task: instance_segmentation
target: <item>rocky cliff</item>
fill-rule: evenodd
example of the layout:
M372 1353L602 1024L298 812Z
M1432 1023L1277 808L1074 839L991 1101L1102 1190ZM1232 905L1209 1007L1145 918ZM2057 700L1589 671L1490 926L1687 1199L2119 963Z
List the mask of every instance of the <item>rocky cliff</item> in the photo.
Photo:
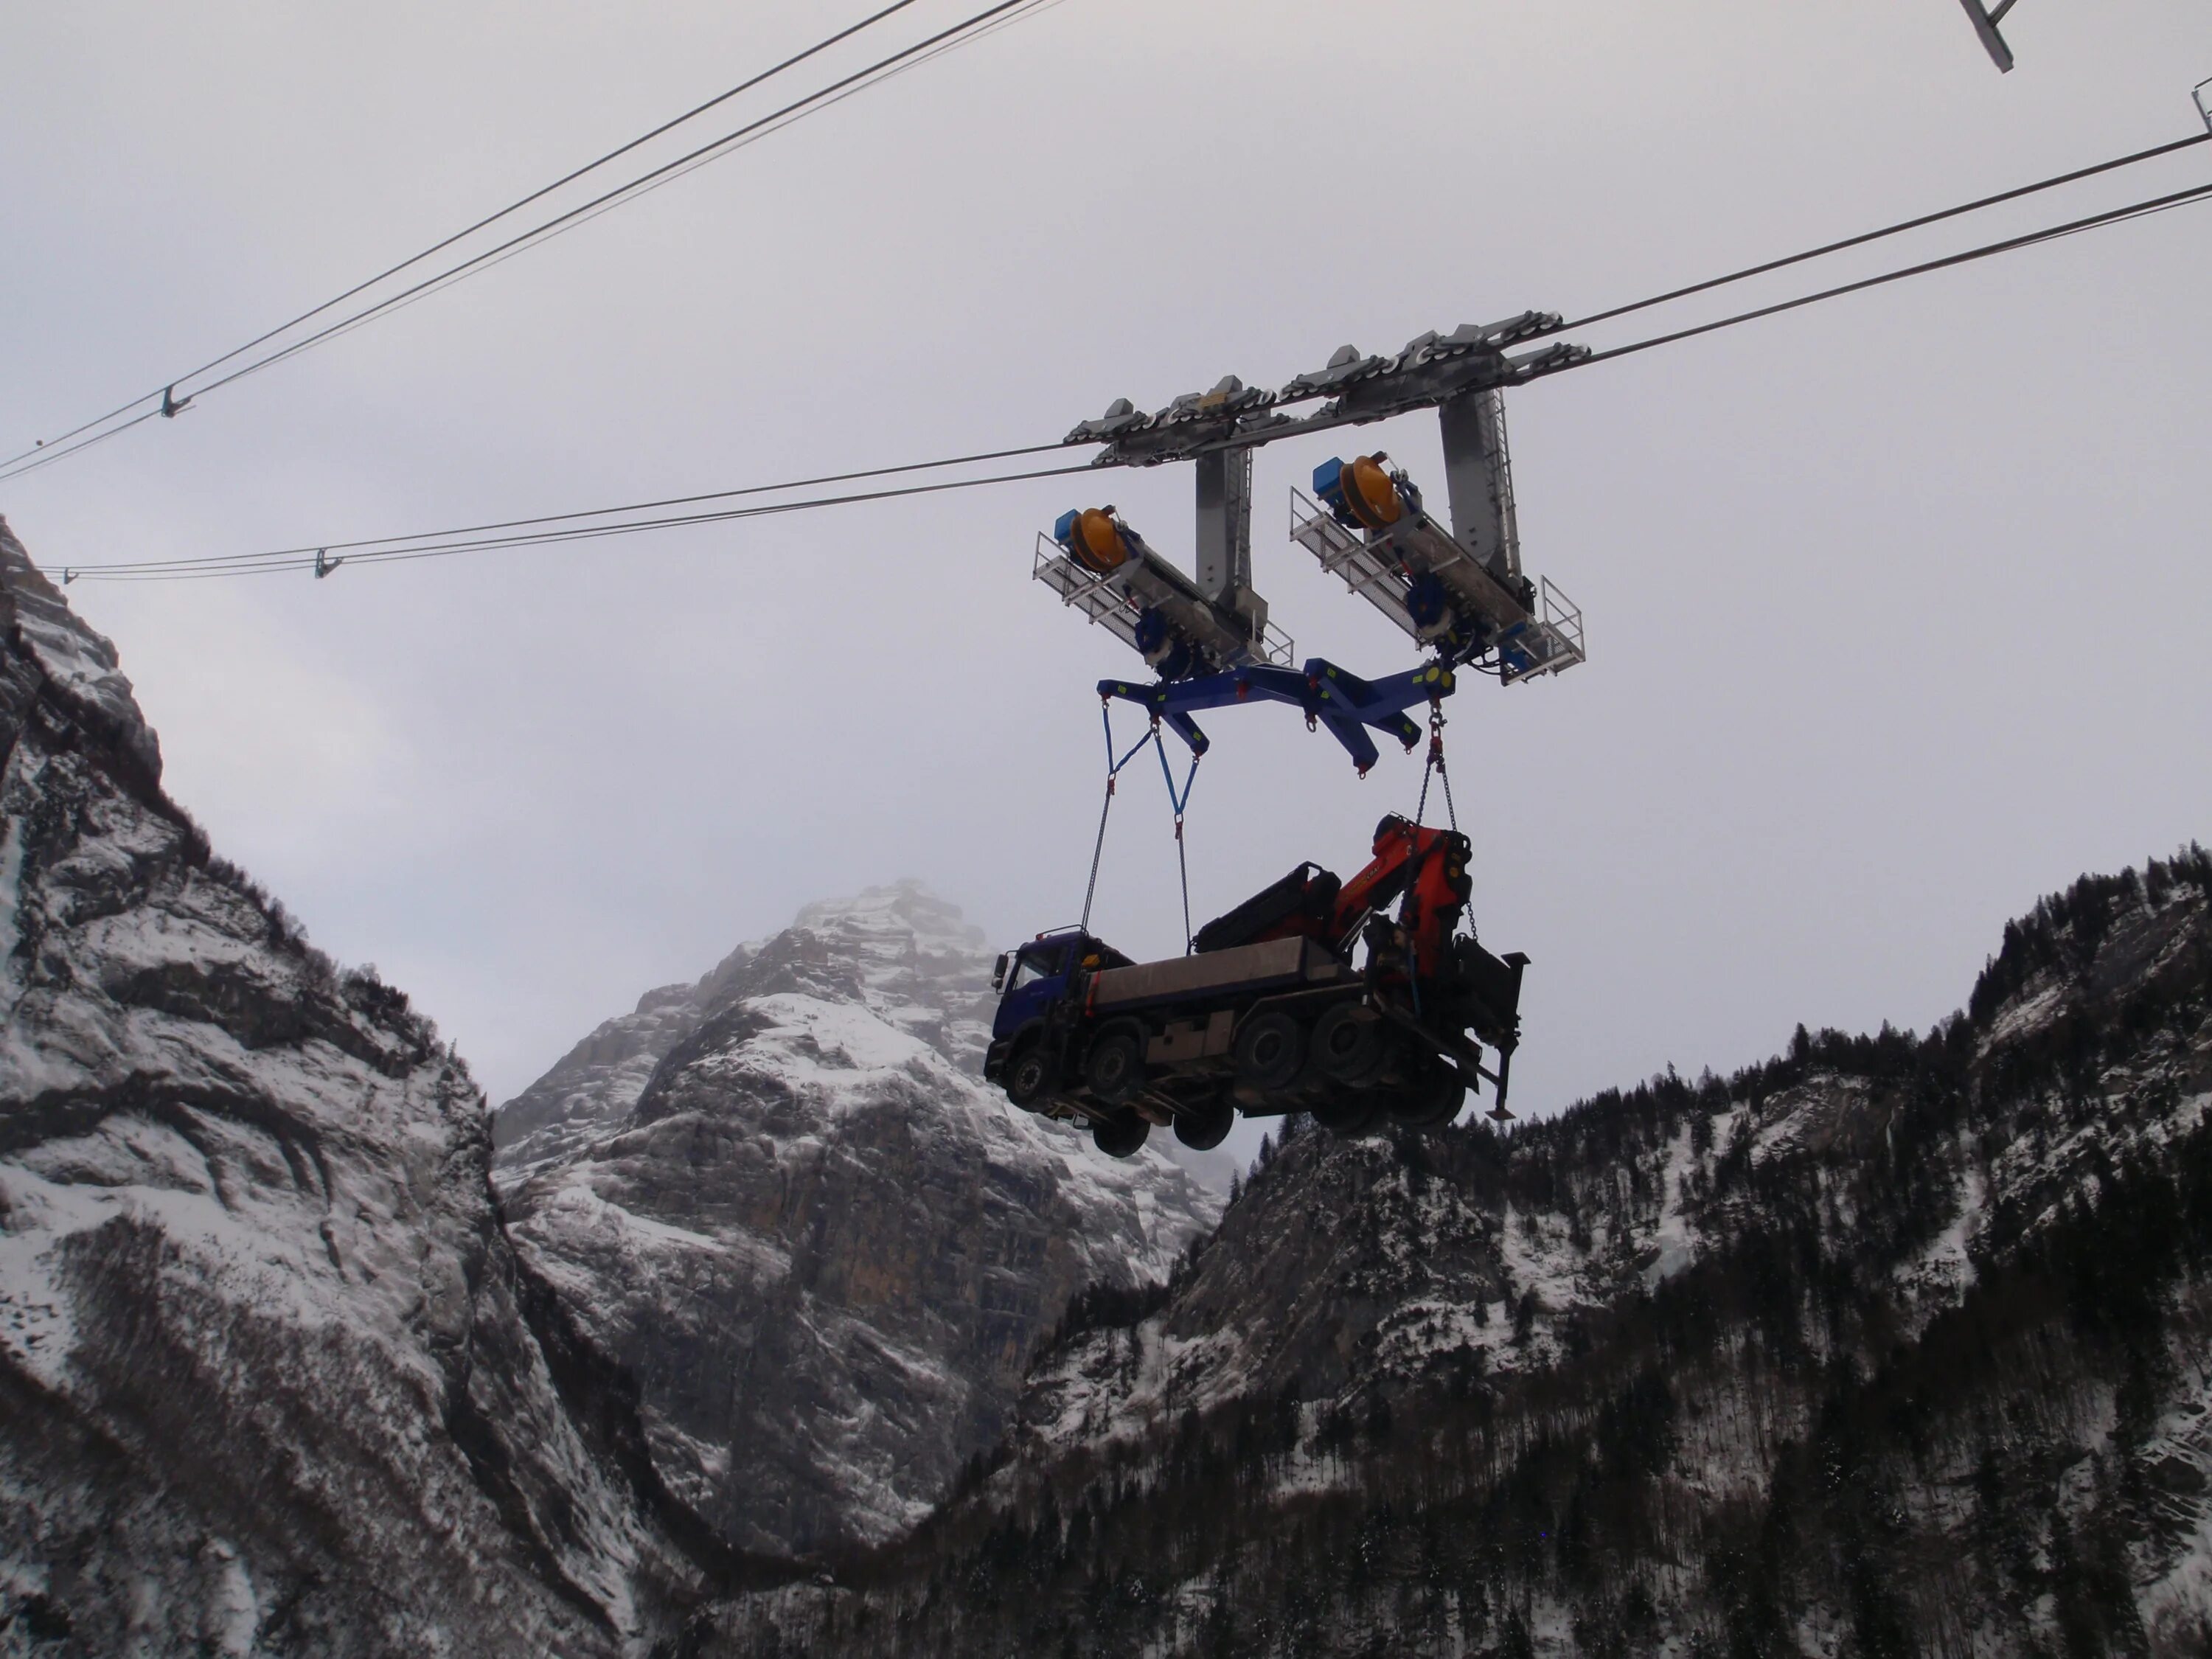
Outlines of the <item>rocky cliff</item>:
M2087 880L2013 926L1963 1013L1927 1035L1799 1033L1787 1054L1731 1078L1662 1079L1502 1137L1483 1125L1347 1144L1308 1128L1273 1148L1201 1253L1158 1295L1089 1294L1030 1374L1013 1432L914 1538L821 1586L730 1607L709 1652L1838 1656L2203 1655L2212 1647L2212 859L2195 849L2141 873Z
M803 909L790 930L738 951L696 984L648 992L631 1014L608 1021L498 1115L499 1170L516 1237L594 1339L637 1378L655 1467L672 1489L740 1545L803 1550L888 1539L918 1522L966 1460L1006 1430L1025 1359L1077 1289L1095 1280L1130 1287L1164 1279L1179 1252L1218 1216L1219 1200L1158 1155L1115 1164L1079 1136L1017 1113L972 1074L987 1037L988 952L956 910L909 883Z
M492 1188L492 1127L465 1066L397 989L331 963L161 790L160 753L108 643L84 627L0 526L0 1653L650 1654L678 1643L702 1596L813 1572L792 1550L884 1537L917 1521L964 1458L1004 1431L1024 1358L1079 1285L1159 1280L1220 1204L1165 1161L1109 1164L1079 1139L1021 1118L972 1079L988 1006L979 937L912 885L803 911L795 927L604 1027L500 1119L517 1231Z
M643 1650L699 1579L663 1536L621 1455L635 1413L588 1375L565 1316L514 1260L490 1189L483 1103L465 1067L399 993L310 950L283 911L219 858L160 786L160 755L108 644L80 624L0 524L0 1652L53 1654L606 1653Z

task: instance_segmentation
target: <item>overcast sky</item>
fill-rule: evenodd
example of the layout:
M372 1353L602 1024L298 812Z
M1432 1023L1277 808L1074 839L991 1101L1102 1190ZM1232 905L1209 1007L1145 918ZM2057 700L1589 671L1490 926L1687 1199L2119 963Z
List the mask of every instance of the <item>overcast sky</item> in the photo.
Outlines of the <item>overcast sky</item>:
M2197 131L2189 88L2212 73L2212 13L2198 0L2028 0L2006 23L2021 68L1999 76L1953 1L1068 0L380 323L0 490L0 510L42 563L216 554L474 522L1053 439L1122 394L1149 408L1230 373L1276 386L1350 340L1368 351L1535 306L1573 314ZM1525 558L1586 609L1591 659L1561 678L1455 698L1449 734L1486 942L1530 954L1518 1103L1539 1112L1666 1066L1727 1068L1775 1052L1796 1024L1923 1026L1960 1005L2006 919L2068 880L2212 836L2212 206L2198 206L1562 376L1509 398ZM1136 661L1029 580L1033 536L1065 507L1112 501L1162 550L1189 556L1188 469L1061 480L553 550L248 581L70 588L82 615L113 639L165 744L171 790L339 957L375 963L456 1037L495 1101L520 1090L598 1020L786 923L803 902L912 873L1006 942L1079 909L1102 770L1094 680ZM185 370L856 17L866 4L76 0L8 18L0 443L9 453ZM1305 857L1354 870L1381 811L1411 806L1419 764L1391 753L1367 781L1284 708L1217 714L1189 823L1194 909L1211 915ZM1287 489L1330 454L1384 447L1442 491L1433 417L1271 447L1255 469L1257 583L1301 649L1376 675L1413 662L1407 642L1285 540ZM2212 148L1578 337L1601 346L2212 177ZM1139 775L1118 805L1097 922L1133 953L1179 944L1172 844L1158 780ZM974 8L926 0L882 34L902 43Z

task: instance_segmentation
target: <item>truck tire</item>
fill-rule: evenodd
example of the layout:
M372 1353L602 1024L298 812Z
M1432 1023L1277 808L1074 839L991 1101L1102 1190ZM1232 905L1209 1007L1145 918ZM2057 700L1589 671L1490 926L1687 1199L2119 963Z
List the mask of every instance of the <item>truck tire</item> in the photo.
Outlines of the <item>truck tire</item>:
M1032 1039L1018 1050L1005 1073L1004 1090L1010 1101L1021 1109L1036 1111L1052 1091L1057 1068L1042 1041Z
M1313 1108L1311 1115L1317 1125L1342 1139L1353 1139L1369 1133L1382 1113L1373 1096L1340 1090L1333 1091L1325 1101Z
M1236 1112L1231 1103L1224 1097L1178 1112L1172 1123L1177 1142L1192 1151L1206 1152L1219 1146L1235 1124Z
M1100 1035L1091 1042L1085 1066L1085 1084L1093 1096L1109 1106L1122 1106L1134 1098L1143 1089L1146 1079L1142 1040L1135 1032L1115 1029Z
M1247 1020L1237 1035L1233 1059L1237 1080L1266 1094L1288 1088L1304 1068L1306 1045L1304 1030L1291 1014L1279 1010L1260 1013Z
M1388 1053L1381 1020L1356 1003L1340 1003L1324 1012L1316 1024L1311 1044L1315 1065L1323 1074L1336 1082L1357 1087L1371 1082L1382 1066Z
M1465 1081L1456 1067L1431 1058L1419 1069L1415 1077L1393 1100L1391 1115L1401 1123L1416 1129L1440 1127L1455 1120L1464 1105L1467 1091Z
M1125 1109L1109 1118L1093 1121L1092 1131L1094 1141L1100 1151L1117 1158L1134 1157L1146 1145L1151 1126L1147 1121L1131 1110Z

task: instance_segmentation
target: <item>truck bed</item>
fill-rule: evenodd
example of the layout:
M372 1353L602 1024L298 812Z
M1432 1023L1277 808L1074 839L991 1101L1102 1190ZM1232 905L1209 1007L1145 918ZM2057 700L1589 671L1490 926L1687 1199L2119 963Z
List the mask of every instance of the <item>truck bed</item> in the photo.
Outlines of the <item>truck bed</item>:
M1291 938L1099 971L1095 977L1092 1006L1099 1011L1131 1012L1153 1005L1203 999L1212 994L1331 982L1346 976L1350 971L1332 952L1304 938Z

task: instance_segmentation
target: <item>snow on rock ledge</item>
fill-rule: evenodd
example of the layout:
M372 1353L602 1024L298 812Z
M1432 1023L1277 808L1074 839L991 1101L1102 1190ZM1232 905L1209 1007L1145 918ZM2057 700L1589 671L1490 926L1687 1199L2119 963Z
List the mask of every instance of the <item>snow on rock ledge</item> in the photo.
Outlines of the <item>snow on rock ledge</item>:
M919 1522L968 1457L1004 1430L1028 1353L1083 1285L1162 1280L1185 1244L1218 1218L1218 1200L1165 1158L1105 1159L1084 1136L1018 1113L973 1075L988 1031L988 952L956 909L908 881L805 908L787 932L739 950L696 985L649 992L632 1014L608 1022L499 1115L500 1166L510 1218L531 1259L638 1378L656 1468L672 1489L737 1543L758 1549L884 1540Z

